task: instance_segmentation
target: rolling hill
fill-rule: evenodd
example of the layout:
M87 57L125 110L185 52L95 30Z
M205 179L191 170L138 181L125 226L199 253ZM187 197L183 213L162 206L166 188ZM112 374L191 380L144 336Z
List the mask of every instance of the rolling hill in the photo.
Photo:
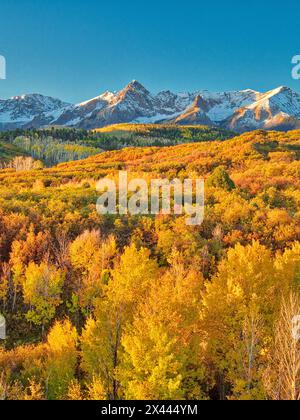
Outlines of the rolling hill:
M91 131L68 128L58 128L17 130L0 133L0 143L2 147L0 151L0 161L7 162L17 156L30 156L35 159L40 160L47 166L52 166L58 163L86 158L91 155L99 154L104 150L116 150L129 147L164 146L168 146L191 142L197 142L219 140L226 140L233 137L235 134L229 131L221 129L202 126L185 126L181 127L174 125L141 125L121 124Z
M184 125L180 126L175 124L136 124L124 123L122 124L116 124L93 130L97 133L101 133L112 138L115 137L121 139L128 139L128 146L133 145L139 141L148 142L148 146L152 143L161 143L159 145L167 145L178 144L188 142L194 142L220 140L226 140L235 136L236 134L231 131L214 127L210 127L203 125Z
M176 382L179 392L186 385L188 401L201 389L201 398L212 399L216 392L215 379L231 368L226 380L227 399L249 399L249 386L243 375L249 359L247 349L248 337L259 337L259 350L254 358L255 379L251 391L257 400L272 399L273 386L269 388L270 374L277 381L272 355L278 351L275 340L284 296L290 301L291 292L299 294L300 250L300 130L283 133L258 130L224 141L209 141L165 147L134 147L105 152L80 161L66 162L53 167L20 171L15 168L0 169L0 304L7 323L9 334L4 342L0 341L0 372L7 372L8 399L19 395L28 401L32 389L38 390L39 399L47 398L50 381L60 390L57 399L92 398L84 391L90 386L96 368L101 398L110 398L110 381L107 377L107 366L113 376L115 371L115 353L111 351L118 330L124 338L128 327L127 350L118 344L122 356L117 366L139 379L149 353L156 379L162 372L157 367L158 356L164 366L175 366ZM175 179L205 178L205 216L202 225L186 226L186 215L160 214L139 215L98 214L96 204L101 192L96 189L97 181L107 176L118 182L120 170L128 170L128 179L143 179L148 183L157 178ZM298 307L287 316L284 311L283 339L290 336L291 317L298 312ZM164 382L169 399L170 382L159 381L159 393ZM120 386L120 399L128 387L126 379ZM60 377L68 381L64 390L57 384ZM177 365L186 380L178 383ZM127 363L132 354L138 365ZM291 341L293 360L295 353L295 340ZM140 398L139 389L133 398ZM26 382L33 377L35 382Z

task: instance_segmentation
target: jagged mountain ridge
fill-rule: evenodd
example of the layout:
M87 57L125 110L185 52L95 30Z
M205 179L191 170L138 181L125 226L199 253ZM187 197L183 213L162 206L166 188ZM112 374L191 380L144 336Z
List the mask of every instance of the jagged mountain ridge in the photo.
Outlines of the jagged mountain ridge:
M0 129L12 129L22 127L42 126L50 123L55 119L63 112L69 108L70 104L64 102L58 99L38 94L28 94L30 95L25 95L13 97L7 100L0 100Z
M6 100L0 100L0 129L27 128L38 128L50 125L57 125L88 129L100 128L108 125L120 123L166 123L182 125L200 125L216 126L240 132L258 129L271 129L286 130L300 127L300 95L286 87L280 87L265 93L261 93L250 89L240 91L213 93L203 90L192 93L182 93L176 94L169 91L164 91L154 95L138 82L134 80L119 92L106 92L90 100L75 105L66 103L56 99L37 94L19 96Z

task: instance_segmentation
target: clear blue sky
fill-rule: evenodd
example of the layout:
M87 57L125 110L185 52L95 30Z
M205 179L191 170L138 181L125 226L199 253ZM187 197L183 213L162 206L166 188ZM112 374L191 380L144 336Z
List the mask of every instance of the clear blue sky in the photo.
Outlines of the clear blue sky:
M0 0L0 54L7 58L7 81L0 80L0 98L6 98L17 94L37 92L55 96L73 102L84 100L97 95L106 89L117 90L133 79L137 79L149 89L155 91L166 89L177 91L186 90L208 89L213 91L250 88L265 90L281 85L287 85L300 92L300 81L294 81L291 77L291 57L300 53L300 31L299 26L300 0L287 0L280 2L258 0L244 1L155 0L142 2L131 0L16 0Z

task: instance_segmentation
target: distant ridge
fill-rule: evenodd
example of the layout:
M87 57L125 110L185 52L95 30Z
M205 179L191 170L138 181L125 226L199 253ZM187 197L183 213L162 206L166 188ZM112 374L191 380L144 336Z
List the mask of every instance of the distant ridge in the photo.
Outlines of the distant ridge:
M239 132L251 131L257 129L274 130L287 130L300 128L300 95L289 88L282 86L264 93L258 92L250 89L239 91L212 93L204 90L191 93L187 92L175 94L169 91L164 91L157 94L152 94L139 82L135 80L118 92L111 92L107 91L90 100L74 105L49 97L37 94L31 94L14 97L8 100L0 100L0 130L7 130L19 128L40 128L51 125L90 129L101 128L109 125L123 123L139 123L189 125L203 125L222 128Z

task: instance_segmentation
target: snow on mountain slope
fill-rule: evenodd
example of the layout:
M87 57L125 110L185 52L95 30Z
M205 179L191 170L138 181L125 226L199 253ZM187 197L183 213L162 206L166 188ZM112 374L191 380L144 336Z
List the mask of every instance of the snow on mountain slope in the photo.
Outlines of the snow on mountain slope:
M233 115L223 122L222 124L228 128L240 131L245 131L259 128L268 129L292 129L298 127L300 122L300 95L297 93L286 87L280 87L261 95L258 100L251 104L236 110Z
M177 94L169 91L163 91L157 94L152 94L135 79L119 92L105 92L94 98L75 105L66 103L54 98L36 94L19 96L6 100L0 100L0 129L11 129L20 127L35 128L51 125L58 125L88 129L98 128L117 123L148 123L193 124L214 125L241 132L260 128L267 129L283 129L298 128L300 124L300 95L287 87L280 87L265 93L261 93L250 89L239 91L212 93L206 90L200 90L193 93L185 92Z
M139 82L133 81L127 85L124 89L117 93L107 92L91 100L81 103L66 111L54 124L71 125L73 120L80 119L75 125L81 128L90 129L120 122L130 122L139 117L149 117L154 115L155 99Z
M211 120L215 122L220 122L231 116L234 111L244 106L249 105L261 97L261 93L248 89L248 90L228 92L214 93L212 94L206 91L200 93L202 97L209 103L210 107L208 110L208 115Z
M9 123L30 122L32 118L40 114L47 114L49 117L52 112L55 117L55 112L63 109L70 105L57 99L37 94L29 94L27 95L18 96L7 100L0 100L0 119L1 123Z
M64 110L70 106L70 105L57 99L39 94L29 94L27 95L17 96L7 100L0 100L0 128L5 129L24 127L28 125L39 126L46 124L57 118Z
M213 126L214 124L209 118L207 113L209 109L209 105L208 101L201 96L197 95L193 102L191 106L186 109L181 115L174 119L168 122L181 125L202 125Z

